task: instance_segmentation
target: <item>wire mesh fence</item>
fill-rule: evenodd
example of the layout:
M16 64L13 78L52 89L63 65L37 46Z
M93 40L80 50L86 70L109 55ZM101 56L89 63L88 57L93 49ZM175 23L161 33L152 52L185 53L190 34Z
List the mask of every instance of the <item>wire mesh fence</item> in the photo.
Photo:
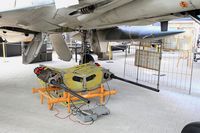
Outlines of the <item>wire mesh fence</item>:
M176 89L188 92L192 91L191 90L192 79L193 63L193 55L192 48L188 48L184 47L189 45L183 45L182 39L181 38L181 42L179 38L178 42L176 39L176 43L178 44L178 47L174 50L163 49L162 55L161 72L164 76L160 78L160 84L161 84L169 89ZM168 45L169 42L164 42L164 46ZM189 44L189 43L190 42L186 43ZM182 45L184 46L179 46Z
M151 49L152 48L148 49L145 47L147 43L146 42L142 42L137 45L133 46L131 44L130 48L130 52L128 53L127 51L125 58L124 71L124 75L129 78L136 81L136 82L144 84L155 88L159 89L159 78L160 60L160 53L159 51L160 47L155 48Z
M113 52L113 60L119 60L120 58L121 63L124 59L124 69L123 73L124 77L136 82L140 83L159 89L170 89L174 90L174 89L182 91L190 92L191 88L192 70L192 62L193 56L192 51L191 49L187 50L182 49L170 50L168 49L167 42L163 40L163 41L155 43L150 42L139 42L133 45L134 44L129 44L128 48L124 52L120 51L121 52L117 51ZM170 45L174 45L171 42Z

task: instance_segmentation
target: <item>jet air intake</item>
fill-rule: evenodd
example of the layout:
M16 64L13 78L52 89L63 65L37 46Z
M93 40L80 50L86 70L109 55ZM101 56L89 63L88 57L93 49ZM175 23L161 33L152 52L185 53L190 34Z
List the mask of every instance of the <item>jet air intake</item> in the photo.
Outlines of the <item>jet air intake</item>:
M162 22L161 23L161 31L168 31L168 21L164 21Z

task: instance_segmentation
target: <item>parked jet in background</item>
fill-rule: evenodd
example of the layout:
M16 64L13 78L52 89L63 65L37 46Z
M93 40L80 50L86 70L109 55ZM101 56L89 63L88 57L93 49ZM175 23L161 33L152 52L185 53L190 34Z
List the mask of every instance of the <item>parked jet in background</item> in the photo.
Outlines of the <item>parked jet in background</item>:
M199 22L200 19L198 15L200 14L200 0L182 0L184 1L176 0L128 0L92 0L94 1L86 0L69 0L71 1L63 0L8 0L0 3L1 7L0 14L0 28L5 37L8 31L18 32L22 33L26 36L32 35L34 36L30 44L27 48L25 52L25 63L30 63L36 56L45 38L46 34L50 35L50 39L52 40L54 48L62 60L71 60L71 54L69 49L66 44L62 43L64 42L61 34L62 32L81 31L83 40L82 43L85 44L86 35L89 31L92 32L93 44L98 46L104 33L106 33L106 39L117 39L119 40L125 38L127 39L132 39L132 35L128 38L128 36L124 37L126 35L130 35L126 30L121 30L121 28L116 28L117 26L124 25L132 25L136 26L143 25L147 25L151 24L155 22L161 22L161 31L167 31L168 27L168 21L173 19L191 16L195 21ZM122 36L118 36L120 32ZM108 33L113 33L109 35Z

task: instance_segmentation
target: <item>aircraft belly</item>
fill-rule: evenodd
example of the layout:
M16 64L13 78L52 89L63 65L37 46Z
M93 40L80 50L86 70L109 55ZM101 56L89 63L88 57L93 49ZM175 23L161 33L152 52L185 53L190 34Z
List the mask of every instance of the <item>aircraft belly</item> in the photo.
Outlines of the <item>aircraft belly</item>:
M194 7L194 8L199 9L200 9L200 1L198 0L190 0Z
M137 0L123 6L116 8L102 15L95 19L91 20L86 24L88 25L92 25L96 24L97 26L100 25L114 24L118 23L122 23L128 21L137 21L144 20L144 21L149 18L153 18L160 17L164 15L166 16L172 13L180 12L190 10L194 10L195 8L192 3L189 3L189 0L187 0L189 4L188 7L183 8L183 7L180 6L180 0L168 0L170 1L162 0L143 0L137 1ZM194 0L195 5L200 5L200 1Z
M6 12L0 13L1 18L0 25L3 26L18 27L35 31L40 32L48 32L48 31L60 28L59 24L64 23L64 22L67 23L71 22L68 26L69 26L72 24L77 24L72 22L75 20L71 21L69 16L67 15L68 10L66 11L61 10L59 14L56 14L57 11L56 10L55 6L46 6L48 7L44 7L36 9L23 9L15 11L10 12Z
M121 1L119 0L114 0L110 3L99 7L92 12L76 16L71 16L68 14L86 6L91 5L91 0L85 0L79 2L81 3L68 8L64 8L57 11L54 4L44 6L40 7L32 7L24 9L17 9L17 10L1 12L0 15L1 19L0 24L1 26L5 26L18 27L35 31L40 32L48 32L57 29L65 27L66 28L78 28L82 27L84 29L91 29L104 28L127 24L132 25L147 25L159 21L167 21L172 19L177 18L177 16L170 13L179 13L185 11L189 11L197 9L200 9L200 0L183 0L185 1L177 0L126 0ZM96 0L93 2L95 3L98 1ZM183 17L185 16L178 16Z

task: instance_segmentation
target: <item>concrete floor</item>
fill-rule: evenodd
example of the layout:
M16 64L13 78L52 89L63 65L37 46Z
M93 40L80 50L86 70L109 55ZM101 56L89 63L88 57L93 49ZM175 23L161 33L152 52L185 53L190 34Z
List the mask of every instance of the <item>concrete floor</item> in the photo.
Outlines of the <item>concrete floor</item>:
M61 133L65 132L72 133L180 133L182 129L187 123L200 120L199 109L200 111L200 97L175 92L162 89L160 93L149 91L142 88L118 81L114 80L109 83L111 88L116 88L119 94L112 96L107 106L112 111L110 115L100 118L92 125L86 126L75 123L67 119L62 120L55 117L56 111L49 111L46 104L40 105L39 95L30 93L33 87L39 87L36 77L33 72L33 69L40 64L40 63L36 64L26 65L21 64L21 57L15 57L13 58L7 58L5 64L0 57L0 126L0 133ZM102 61L101 64L117 74L123 71L122 63L115 61L112 63L107 63ZM68 63L56 59L52 62L41 63L42 64L58 67L67 67L75 65L74 61ZM64 108L58 105L54 106L61 111L60 116L66 116L67 114Z

